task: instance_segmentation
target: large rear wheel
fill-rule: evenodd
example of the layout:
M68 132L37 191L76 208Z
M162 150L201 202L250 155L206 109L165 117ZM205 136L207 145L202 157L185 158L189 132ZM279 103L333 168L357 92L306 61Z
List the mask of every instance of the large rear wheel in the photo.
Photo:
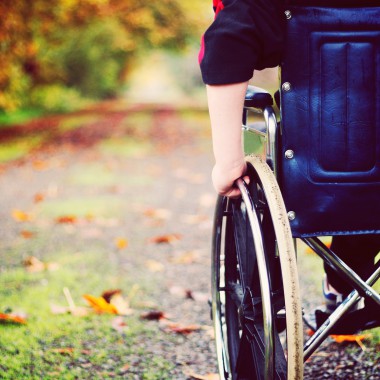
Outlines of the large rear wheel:
M270 168L257 157L249 157L248 162L250 183L247 187L241 179L238 183L243 198L233 200L219 196L216 206L213 237L212 286L213 303L212 308L220 376L222 380L303 379L303 351L302 320L297 271L293 241L282 197Z

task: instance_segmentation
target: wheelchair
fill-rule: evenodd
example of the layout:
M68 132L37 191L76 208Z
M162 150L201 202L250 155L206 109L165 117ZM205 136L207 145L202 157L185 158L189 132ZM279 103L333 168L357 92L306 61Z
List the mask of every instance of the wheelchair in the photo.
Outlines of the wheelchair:
M286 52L280 68L280 87L275 96L280 112L279 118L274 114L272 95L260 88L249 86L246 96L243 123L245 145L251 154L247 155L249 184L240 179L236 181L242 195L240 199L218 198L215 210L212 249L212 313L220 378L236 380L251 379L302 379L304 363L331 333L354 333L380 325L380 297L373 287L380 276L380 263L374 264L375 271L367 278L362 278L322 242L321 237L372 234L380 234L380 1L338 1L309 1L307 7L295 0L286 8ZM352 286L352 291L331 314L323 315L311 338L304 338L303 312L299 291L295 239L301 239L347 282ZM251 112L261 112L264 121L251 124L247 122ZM361 312L354 310L359 300L364 300L365 306Z

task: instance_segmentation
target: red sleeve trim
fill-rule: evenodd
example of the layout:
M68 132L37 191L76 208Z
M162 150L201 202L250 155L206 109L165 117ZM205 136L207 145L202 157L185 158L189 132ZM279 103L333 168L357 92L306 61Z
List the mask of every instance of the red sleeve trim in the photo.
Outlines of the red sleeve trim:
M215 17L217 16L220 11L224 8L224 4L223 4L222 0L213 0L213 5L215 12Z

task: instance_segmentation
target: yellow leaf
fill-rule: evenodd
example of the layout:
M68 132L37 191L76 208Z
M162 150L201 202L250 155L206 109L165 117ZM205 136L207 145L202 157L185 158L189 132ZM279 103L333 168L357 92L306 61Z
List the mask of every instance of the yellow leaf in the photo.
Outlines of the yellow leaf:
M117 248L121 250L122 249L126 248L128 246L128 242L127 239L123 238L118 238L115 240L115 244Z
M11 214L12 214L13 219L19 222L24 222L31 221L32 219L31 215L20 210L16 209L14 209Z
M98 313L103 313L118 314L117 310L115 306L110 304L102 297L97 297L90 295L85 294L84 296L83 294L83 298L85 298L91 307Z

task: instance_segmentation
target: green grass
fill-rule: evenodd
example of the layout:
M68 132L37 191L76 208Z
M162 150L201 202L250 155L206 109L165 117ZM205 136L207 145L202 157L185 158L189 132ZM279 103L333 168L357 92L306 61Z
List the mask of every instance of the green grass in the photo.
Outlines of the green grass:
M32 119L41 116L43 113L43 111L38 109L24 109L8 113L4 113L0 112L0 126L6 126L16 124L24 123L31 120Z
M0 325L0 379L105 379L124 376L125 372L131 374L136 371L141 379L154 380L167 378L172 365L163 358L144 349L144 343L157 339L160 333L156 324L147 323L139 319L139 307L137 303L149 298L145 292L151 287L126 269L121 269L119 260L111 260L106 249L92 244L83 252L76 252L67 248L50 252L43 260L57 262L58 268L54 271L29 273L19 264L2 271L0 275L0 312L10 311L27 314L27 325L18 325L6 323ZM124 318L129 327L122 334L112 328L113 315L99 315L92 313L85 317L73 316L69 314L54 314L51 309L52 305L68 306L62 291L64 287L68 288L77 306L87 305L81 295L88 293L98 297L105 289L123 288L125 297L131 296L131 306L136 309L135 314ZM11 253L17 256L20 264L28 243L18 244ZM40 233L40 241L35 242L35 248L49 240L48 232ZM137 279L139 282L137 294L133 298L131 291L135 286ZM138 363L132 363L137 354L140 359ZM126 370L126 364L131 368Z

